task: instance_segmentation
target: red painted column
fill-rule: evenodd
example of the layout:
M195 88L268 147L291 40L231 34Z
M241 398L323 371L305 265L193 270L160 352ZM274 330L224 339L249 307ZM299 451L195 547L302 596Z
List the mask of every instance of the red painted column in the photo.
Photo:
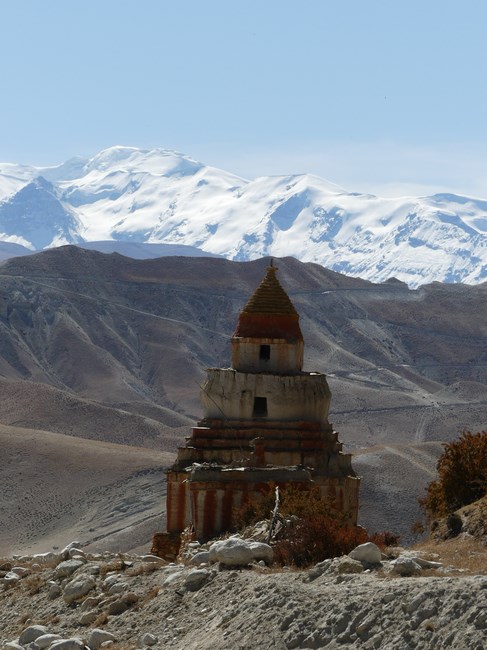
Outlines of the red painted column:
M214 489L209 489L204 491L203 512L202 531L204 539L210 537L216 533L215 527L216 503L216 494Z

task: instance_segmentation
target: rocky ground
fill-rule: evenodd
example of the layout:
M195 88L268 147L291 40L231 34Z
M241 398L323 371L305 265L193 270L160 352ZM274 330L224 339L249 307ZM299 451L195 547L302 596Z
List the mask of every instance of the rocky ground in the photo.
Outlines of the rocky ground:
M116 648L247 649L337 648L346 647L393 649L412 648L484 649L487 645L487 576L484 547L456 541L455 554L472 559L469 568L450 566L429 551L390 550L377 564L366 561L378 559L360 552L323 562L309 569L300 571L267 566L260 557L267 557L263 544L241 556L230 553L221 547L210 548L209 554L196 544L188 549L184 562L169 564L152 556L128 554L87 554L73 544L62 551L2 560L0 568L0 648L63 650L106 647ZM249 561L246 568L232 566L234 561ZM237 540L232 546L251 546L250 542Z

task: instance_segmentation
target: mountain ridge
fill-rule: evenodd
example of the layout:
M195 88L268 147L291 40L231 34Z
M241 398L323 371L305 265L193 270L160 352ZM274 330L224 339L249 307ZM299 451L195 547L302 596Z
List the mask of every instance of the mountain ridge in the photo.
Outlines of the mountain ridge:
M198 384L208 366L224 367L229 361L229 341L239 312L263 276L270 258L241 263L215 258L174 257L139 260L67 246L5 261L0 268L0 374L7 379L39 381L104 404L141 402L171 409L178 403L180 412L190 418L199 417ZM362 418L361 431L370 422L371 440L378 441L392 416L411 440L420 425L428 434L418 436L418 441L435 439L433 432L459 431L457 426L478 426L487 396L486 283L472 286L433 283L412 291L398 281L378 284L338 274L315 264L284 258L275 260L282 283L300 315L309 367L328 374L334 395L333 418L340 428L355 429L354 420ZM472 409L469 394L478 403L468 419L464 408ZM449 414L451 427L445 428L442 413Z
M477 283L487 280L487 200L441 193L426 197L381 198L373 195L351 192L311 174L261 177L251 180L208 166L180 153L161 149L144 150L131 147L111 147L88 159L73 159L56 167L40 168L0 163L0 239L38 250L61 244L101 241L185 245L237 261L251 260L263 256L293 256L305 262L314 262L340 272L379 282L394 276L414 287L433 281ZM53 189L51 202L42 214L48 234L32 232L25 220L29 202L21 192L38 176L43 176ZM17 231L11 227L12 202L16 207Z

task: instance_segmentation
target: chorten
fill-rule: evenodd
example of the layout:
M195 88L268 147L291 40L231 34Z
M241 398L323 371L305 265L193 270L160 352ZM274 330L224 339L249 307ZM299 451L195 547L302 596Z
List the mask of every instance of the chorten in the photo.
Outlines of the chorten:
M167 532L179 533L191 525L197 539L205 539L232 529L232 516L246 499L259 496L270 483L283 486L300 484L304 487L317 484L323 496L352 523L357 522L359 480L351 467L351 455L342 453L342 445L328 420L331 395L325 375L321 373L302 371L304 344L297 312L276 276L277 268L271 264L264 278L240 313L236 329L231 340L232 368L210 368L201 391L203 417L194 428L185 446L179 449L176 461L167 473Z

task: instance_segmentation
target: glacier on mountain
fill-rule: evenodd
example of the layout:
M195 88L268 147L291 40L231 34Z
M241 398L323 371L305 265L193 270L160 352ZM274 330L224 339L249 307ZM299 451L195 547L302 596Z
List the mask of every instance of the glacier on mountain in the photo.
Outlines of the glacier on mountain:
M13 241L6 238L19 237L18 243L26 242L27 247L32 247L38 250L50 246L79 243L83 240L79 231L83 227L76 214L69 206L65 205L56 197L53 185L39 175L12 196L0 203L0 239L7 241Z
M262 177L250 181L221 170L207 166L179 153L160 149L146 150L129 147L111 147L88 159L74 158L56 167L40 168L0 163L0 240L13 242L38 250L67 243L110 241L191 246L210 253L241 261L263 256L293 256L303 261L317 263L334 270L378 282L395 277L413 287L433 281L478 283L487 280L487 200L442 193L427 197L381 198L373 195L353 193L310 174Z

